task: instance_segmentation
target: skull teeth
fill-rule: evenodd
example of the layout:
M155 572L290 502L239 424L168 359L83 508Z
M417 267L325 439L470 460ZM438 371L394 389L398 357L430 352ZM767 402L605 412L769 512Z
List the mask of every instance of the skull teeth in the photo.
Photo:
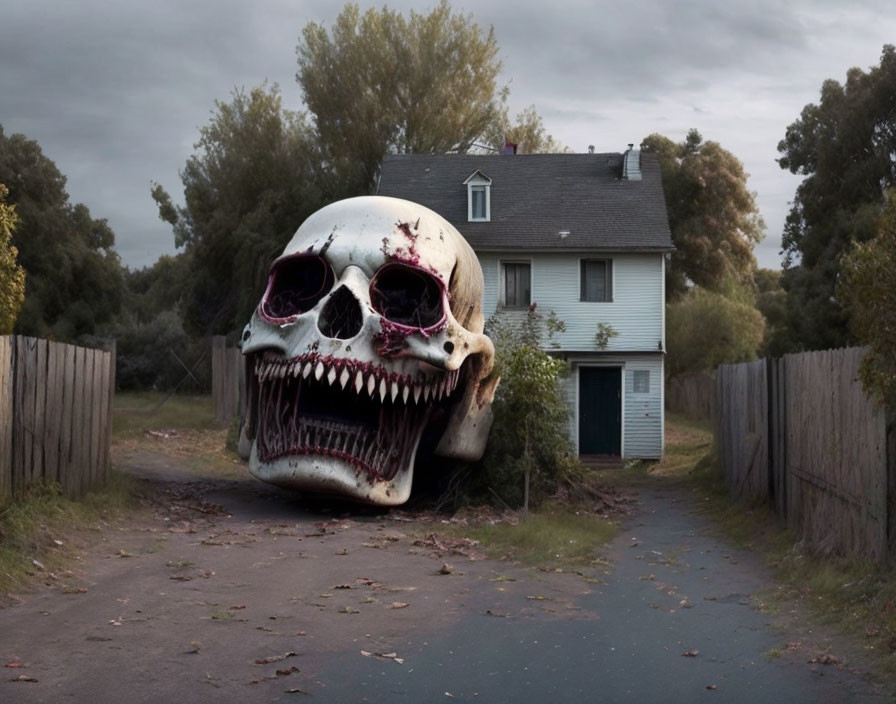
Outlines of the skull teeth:
M256 360L254 370L259 382L274 382L291 378L308 380L313 374L315 380L331 386L337 383L342 390L351 390L360 395L365 392L371 398L377 398L383 404L389 399L393 404L400 403L407 405L412 396L415 404L419 404L422 398L424 403L436 402L451 395L458 385L460 374L459 369L437 376L426 376L418 374L416 378L387 373L383 368L357 368L357 362L322 357L315 353L303 357L288 359L265 355Z

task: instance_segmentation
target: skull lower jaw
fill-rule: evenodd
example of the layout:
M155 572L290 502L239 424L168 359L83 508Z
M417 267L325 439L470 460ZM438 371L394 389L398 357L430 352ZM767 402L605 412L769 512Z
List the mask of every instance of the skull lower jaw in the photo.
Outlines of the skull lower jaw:
M355 464L343 458L319 454L289 454L270 461L264 462L259 459L257 441L252 447L249 463L249 470L252 475L261 480L284 488L309 492L338 495L357 502L386 506L400 505L409 499L412 484L414 459L412 454L409 464L389 480L375 479L360 471Z

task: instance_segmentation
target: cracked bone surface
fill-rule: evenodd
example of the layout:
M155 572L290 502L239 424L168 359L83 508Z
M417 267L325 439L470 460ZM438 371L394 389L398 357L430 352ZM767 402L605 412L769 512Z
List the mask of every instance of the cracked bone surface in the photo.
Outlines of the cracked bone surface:
M248 448L250 472L259 479L288 488L334 494L365 503L396 506L409 499L417 450L473 461L482 455L491 421L489 408L497 381L491 374L495 349L483 332L482 298L483 278L477 258L459 232L438 214L418 204L388 197L366 196L336 202L316 212L303 223L271 268L266 290L242 336L247 376L247 415L242 434Z

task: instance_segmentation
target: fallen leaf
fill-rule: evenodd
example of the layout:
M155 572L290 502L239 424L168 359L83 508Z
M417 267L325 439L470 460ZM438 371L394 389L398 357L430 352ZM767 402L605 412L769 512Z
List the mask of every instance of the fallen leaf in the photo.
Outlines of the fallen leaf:
M394 609L398 609L405 608L409 606L409 603L405 602L397 602L397 601L392 603L390 608Z
M354 588L353 585L347 584L340 584L332 586L332 589L349 590Z
M299 694L307 695L309 693L299 688L291 688L286 690L285 689L285 693L294 694L298 693Z
M714 685L707 685L706 688L708 690L716 690L718 686Z
M689 657L695 657L699 654L699 650L695 649L691 649L693 650L688 650L682 653L682 656Z
M439 574L446 575L453 573L454 569L451 565L447 563L443 563L439 571Z
M293 666L287 669L277 669L274 673L278 676L287 676L300 671L298 667Z
M255 664L262 665L269 664L287 659L287 658L296 656L299 654L294 651L288 651L282 655L278 655L261 658L255 660Z
M133 557L137 556L133 554L124 549L120 549L118 552L118 556L127 558L128 557Z
M352 614L356 614L361 612L352 606L347 605L338 611L341 613Z
M26 675L20 675L16 677L9 680L11 682L38 682L38 679L34 677Z
M5 664L4 666L8 668L23 668L25 667L23 663L17 661L13 661Z

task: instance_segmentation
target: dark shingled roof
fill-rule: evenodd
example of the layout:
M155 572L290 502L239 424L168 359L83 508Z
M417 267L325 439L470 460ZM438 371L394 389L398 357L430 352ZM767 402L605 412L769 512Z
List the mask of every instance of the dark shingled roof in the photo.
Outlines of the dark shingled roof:
M482 156L460 155L389 155L384 159L378 193L418 202L441 214L461 232L474 249L486 251L508 249L550 250L667 251L674 249L668 224L658 161L650 154L641 154L642 180L622 180L621 175L623 154L615 153L598 154L549 154ZM491 179L490 222L467 222L467 188L463 182L477 170ZM571 232L565 240L557 233L564 230Z

